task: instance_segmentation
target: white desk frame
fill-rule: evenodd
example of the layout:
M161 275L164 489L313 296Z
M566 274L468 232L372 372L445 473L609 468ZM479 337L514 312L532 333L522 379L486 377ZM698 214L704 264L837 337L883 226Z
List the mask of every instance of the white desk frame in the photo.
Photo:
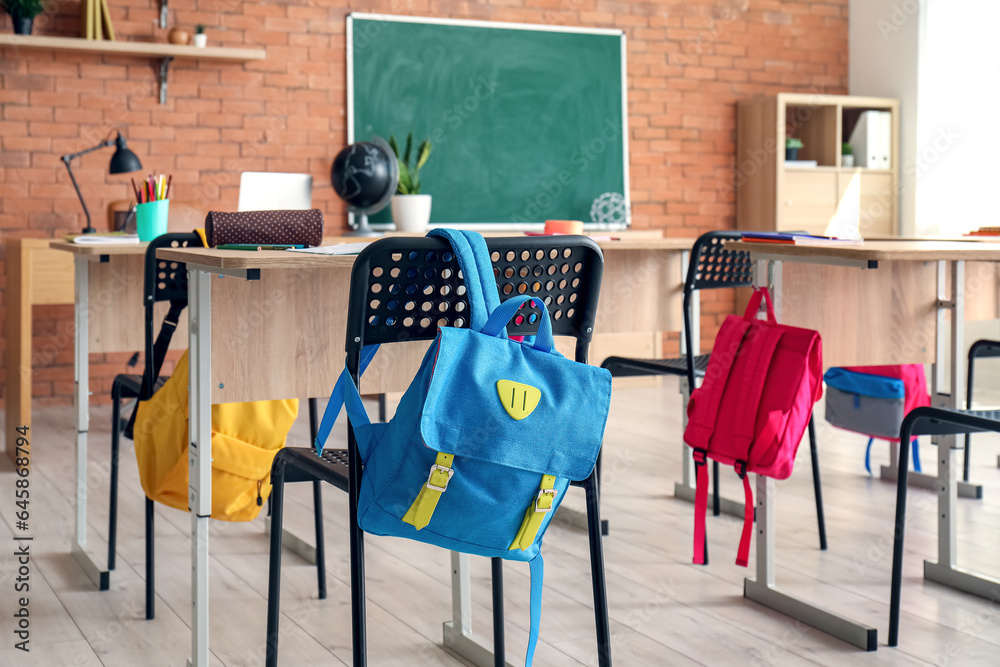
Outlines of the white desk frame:
M109 572L98 565L86 548L87 538L87 453L89 418L89 264L97 258L78 255L74 255L74 318L75 322L74 341L74 419L76 434L76 453L75 533L71 548L72 555L88 576L101 591L109 589Z
M870 652L877 649L877 631L840 615L776 590L774 555L774 506L767 501L774 491L774 480L757 476L757 512L756 579L745 579L745 597ZM959 438L953 436L936 436L938 468L934 482L938 491L938 563L925 561L924 575L926 579L991 600L1000 581L973 574L957 567L957 528L953 518L958 496L957 474L953 459ZM938 407L959 408L964 407L964 360L961 351L964 339L964 261L950 261L952 295L947 294L946 281L949 262L937 261L936 359L950 358L950 392L943 393L944 370L941 364L934 362L932 374L932 402ZM781 265L788 257L754 253L757 286L770 284L777 297L775 301L776 318L781 319ZM868 262L819 257L800 257L793 261L868 268ZM945 346L946 314L951 314L951 345Z
M192 655L188 663L189 667L207 667L209 663L209 526L211 506L211 282L213 275L225 275L248 280L248 269L220 269L188 263L189 315L189 368L190 380L189 403L189 467L189 507L191 511L192 562ZM452 579L453 621L444 623L444 645L479 667L494 667L493 655L487 644L472 632L472 606L468 555L452 553Z

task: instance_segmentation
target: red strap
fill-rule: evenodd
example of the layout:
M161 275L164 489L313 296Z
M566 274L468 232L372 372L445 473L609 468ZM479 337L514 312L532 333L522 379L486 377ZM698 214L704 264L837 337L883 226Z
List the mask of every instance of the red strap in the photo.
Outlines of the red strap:
M744 313L744 319L748 320L755 320L759 309L762 297L766 300L766 306L767 322L772 325L777 325L773 304L767 287L755 288Z
M752 531L754 515L753 496L751 487L749 473L743 475L743 482L745 497L744 524L736 560L736 565L746 567L748 564L748 560Z
M689 425L685 434L687 443L695 448L707 448L715 427L723 393L730 377L733 365L743 343L744 338L751 327L749 322L735 316L729 316L724 322L713 345L712 356L701 387L692 391L692 397L688 404Z
M696 481L694 535L694 552L693 563L701 565L705 563L706 516L708 489L708 468L707 461L696 463ZM699 453L704 457L703 453L695 452L696 457Z
M772 360L784 332L776 326L767 326L761 323L752 327L751 331L746 338L744 354L748 354L747 371L744 375L740 395L742 399L738 405L733 425L733 431L741 446L745 446L748 453L755 434L756 419Z

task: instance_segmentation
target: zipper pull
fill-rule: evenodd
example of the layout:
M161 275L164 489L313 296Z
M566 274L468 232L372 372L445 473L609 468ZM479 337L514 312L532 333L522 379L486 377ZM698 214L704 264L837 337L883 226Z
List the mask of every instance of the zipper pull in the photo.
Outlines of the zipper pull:
M257 483L257 494L256 503L258 507L262 506L263 502L262 495L262 489L263 479L259 479Z

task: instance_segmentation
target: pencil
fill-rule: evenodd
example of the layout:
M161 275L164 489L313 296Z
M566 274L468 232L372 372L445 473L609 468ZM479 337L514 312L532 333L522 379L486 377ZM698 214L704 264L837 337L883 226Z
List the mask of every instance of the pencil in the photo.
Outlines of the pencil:
M165 198L169 198L169 193L172 181L172 174L168 176L165 195Z

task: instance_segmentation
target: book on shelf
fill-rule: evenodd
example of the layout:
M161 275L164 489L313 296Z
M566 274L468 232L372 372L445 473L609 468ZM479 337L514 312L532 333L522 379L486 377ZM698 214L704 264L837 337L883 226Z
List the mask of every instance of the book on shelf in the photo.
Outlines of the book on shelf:
M810 246L833 245L863 245L863 239L843 238L823 236L791 232L786 233L776 232L742 232L742 240L750 242Z

